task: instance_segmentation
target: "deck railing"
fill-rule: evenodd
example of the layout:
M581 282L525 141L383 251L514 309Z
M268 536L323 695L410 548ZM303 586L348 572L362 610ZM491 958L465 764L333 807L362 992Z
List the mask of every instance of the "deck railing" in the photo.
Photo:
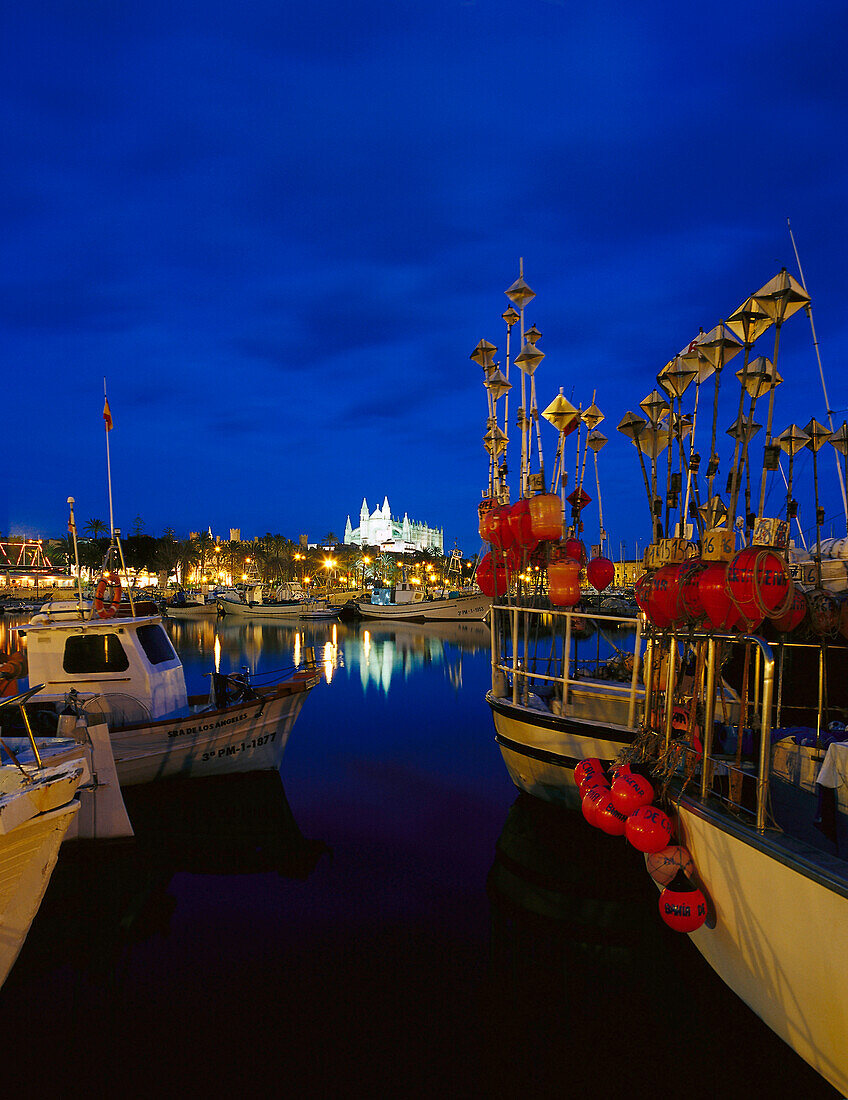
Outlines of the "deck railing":
M643 620L642 615L630 616L612 615L569 609L531 607L511 603L493 605L490 617L492 680L494 690L500 676L506 676L511 687L512 700L515 705L529 696L531 680L560 686L564 706L572 689L586 684L586 679L578 676L572 649L578 633L574 628L575 620L581 622L608 623L618 628L625 627L634 629L632 657L633 663L629 684L603 680L603 688L610 696L628 698L627 725L631 729L637 725L637 704L641 694L639 686L641 659ZM540 629L531 650L531 624L535 623L541 628L543 617L563 626L562 634L555 629L547 634L554 643L548 656L539 656ZM540 671L539 663L547 663L548 671ZM560 653L556 648L557 640L561 640Z

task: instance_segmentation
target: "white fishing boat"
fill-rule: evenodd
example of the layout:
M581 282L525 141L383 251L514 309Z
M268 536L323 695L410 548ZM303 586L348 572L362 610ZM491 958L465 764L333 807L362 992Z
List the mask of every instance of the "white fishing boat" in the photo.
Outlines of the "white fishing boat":
M478 590L469 592L459 590L438 595L427 593L408 582L405 577L392 587L380 587L373 589L370 600L357 600L356 605L360 616L365 619L421 621L428 622L483 621L491 608L491 599Z
M331 604L327 601L307 597L299 587L291 584L278 586L274 599L265 599L262 585L257 585L247 591L244 599L218 597L217 607L219 614L253 620L284 620L288 619L309 620L332 620L338 617L342 607Z
M31 708L59 716L73 691L90 721L99 718L107 723L119 782L125 786L171 776L187 777L278 768L290 733L306 697L321 679L314 667L294 672L289 679L264 688L250 683L246 676L211 674L210 695L188 697L182 665L162 625L161 617L136 604L135 609L106 603L106 618L84 600L48 604L22 628L27 640L30 683L43 685L33 698Z
M18 955L42 900L57 860L60 846L79 809L75 795L84 773L83 761L79 759L68 763L49 767L31 768L11 763L0 767L0 983L4 982Z
M680 891L660 912L688 934L713 969L780 1037L842 1095L848 1095L848 993L844 962L848 941L848 756L848 606L839 599L845 576L841 545L824 545L816 455L828 440L836 450L848 530L847 472L848 424L794 426L772 433L773 394L781 380L774 363L750 353L756 339L774 325L776 360L781 325L810 299L785 269L712 331L700 334L657 375L658 388L618 425L637 447L653 532L635 594L640 607L631 648L612 660L622 665L621 689L577 665L569 632L575 612L560 611L559 555L535 556L547 578L529 592L503 547L502 525L507 518L521 536L522 508L510 507L501 475L497 392L503 387L487 344L482 355L490 397L490 483L480 531L492 548L488 577L498 595L492 615L492 689L488 696L502 752L517 786L547 800L578 803L574 768L591 758L646 768L683 852ZM728 432L735 444L725 504L712 487L719 468L716 426L719 380L728 359L744 350L736 421ZM789 526L798 511L793 495L793 458L801 450L811 453L816 547L801 555L789 546ZM686 386L712 379L715 388L709 461L702 473L695 458L695 415L682 413ZM583 813L601 828L631 836L629 812L603 795L584 785ZM759 502L751 496L751 443L756 402L769 398ZM778 469L781 452L788 458L785 519L763 512L769 474ZM659 457L668 448L665 500L658 486ZM679 899L699 889L704 895L697 912ZM520 477L529 481L524 436Z

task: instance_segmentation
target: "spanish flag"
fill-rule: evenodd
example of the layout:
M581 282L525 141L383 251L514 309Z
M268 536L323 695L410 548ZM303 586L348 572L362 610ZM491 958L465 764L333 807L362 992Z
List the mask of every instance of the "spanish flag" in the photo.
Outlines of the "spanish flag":
M107 397L104 401L103 417L105 424L105 429L107 433L113 429L113 422L110 408Z

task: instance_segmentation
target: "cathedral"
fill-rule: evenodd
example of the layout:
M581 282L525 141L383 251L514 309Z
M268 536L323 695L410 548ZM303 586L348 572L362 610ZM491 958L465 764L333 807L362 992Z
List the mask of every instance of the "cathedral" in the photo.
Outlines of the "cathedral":
M376 508L370 514L366 499L362 501L359 527L353 530L349 515L345 527L344 544L352 545L379 547L383 552L398 553L413 552L417 550L431 550L443 555L443 530L431 528L422 523L411 521L405 512L402 520L391 515L389 503L386 497L381 508Z

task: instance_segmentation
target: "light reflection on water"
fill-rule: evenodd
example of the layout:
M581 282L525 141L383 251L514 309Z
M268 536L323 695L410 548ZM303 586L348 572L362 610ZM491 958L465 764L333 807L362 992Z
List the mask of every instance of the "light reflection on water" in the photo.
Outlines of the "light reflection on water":
M387 695L394 681L407 681L413 674L439 670L456 689L462 686L462 655L488 653L490 641L488 628L484 623L428 624L394 622L389 624L332 622L303 624L236 623L199 617L195 619L168 620L167 628L185 667L187 686L190 694L207 690L210 666L223 673L239 673L245 668L262 684L305 666L311 651L328 686L340 672L359 682L364 693L372 686Z

